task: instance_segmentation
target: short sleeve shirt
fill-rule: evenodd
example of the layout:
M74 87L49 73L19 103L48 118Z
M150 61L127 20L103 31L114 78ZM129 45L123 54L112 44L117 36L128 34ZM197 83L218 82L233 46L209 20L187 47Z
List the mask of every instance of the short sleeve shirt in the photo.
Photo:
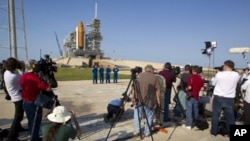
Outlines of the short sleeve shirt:
M150 107L154 107L156 103L156 91L161 89L160 84L155 75L155 74L148 72L142 72L144 73L140 73L138 78L137 80L139 84L140 93L139 92L135 92L139 94L138 97L140 103L140 100L143 100L144 105ZM140 99L140 94L141 96L141 98Z
M76 137L77 133L76 129L74 128L70 125L61 125L57 131L57 132L54 137L52 141L67 141L70 139L68 138L74 139ZM54 124L55 123L50 123L52 124L49 124L42 126L42 128L43 139L44 141L50 129Z

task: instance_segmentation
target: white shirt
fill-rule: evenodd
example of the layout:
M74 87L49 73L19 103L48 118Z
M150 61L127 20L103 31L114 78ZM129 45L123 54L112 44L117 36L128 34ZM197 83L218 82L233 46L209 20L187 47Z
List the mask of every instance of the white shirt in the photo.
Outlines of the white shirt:
M243 98L245 102L250 103L250 76L248 76L247 79L248 79L241 87L241 91L244 90L246 91L245 94L244 98Z
M211 79L213 85L215 86L214 91L214 95L230 98L235 98L236 92L236 87L238 82L240 78L240 74L234 71L220 71L222 72L217 72L214 78Z
M5 86L11 98L11 101L14 102L22 100L21 89L20 81L20 77L21 75L17 73L14 73L8 70L7 70L4 72L4 76Z

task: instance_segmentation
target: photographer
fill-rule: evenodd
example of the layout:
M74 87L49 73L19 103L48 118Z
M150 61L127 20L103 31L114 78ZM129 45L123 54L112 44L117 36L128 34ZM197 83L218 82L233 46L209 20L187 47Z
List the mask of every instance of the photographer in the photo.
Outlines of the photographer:
M166 64L165 62L164 68L163 70L158 73L158 74L163 76L165 79L166 89L165 93L164 108L164 118L163 122L165 122L170 121L169 116L169 105L171 102L171 93L172 87L174 82L176 82L176 78L174 73L172 72L171 71L172 68L171 63L167 62Z
M126 101L126 98L128 102L129 100L127 98L123 97L124 98L119 98L113 99L110 101L109 102L107 108L108 113L104 116L104 120L106 124L107 123L110 121L113 122L117 120L119 119L117 118L121 117L119 116L123 114L124 110L124 101Z
M190 75L191 77L191 66L187 64L186 66L185 64L184 71L180 76L180 84L184 91L186 91L187 85L187 79Z
M234 71L234 66L235 66L234 62L230 60L225 60L224 63L223 67L223 71L219 72L216 73L215 77L211 79L213 85L215 86L213 95L212 108L211 131L210 131L213 136L216 136L218 133L218 125L220 118L222 110L223 112L224 118L226 119L227 129L227 131L230 131L230 125L234 125L235 124L234 107L233 109L235 102L236 90L237 84L240 79L240 77L239 73Z
M244 125L250 125L250 114L249 116L250 108L250 75L248 75L247 79L243 85L241 86L241 90L244 95L243 96L244 103L243 104L243 121Z
M200 75L198 74L199 70L199 67L196 65L192 67L192 74L191 76L187 78L187 90L186 95L186 119L185 128L190 129L191 129L194 123L192 122L197 120L199 115L198 101L199 99L199 92L204 89L204 82Z
M145 123L144 134L145 136L149 136L151 133L151 128L150 130L153 121L154 115L154 109L155 105L161 106L160 105L160 85L155 74L154 73L154 69L152 65L146 65L145 68L145 72L139 74L137 80L137 84L136 82L134 86L135 90L132 93L132 101L139 102L135 104L134 113L134 124L136 132L135 135L139 134L141 130L140 128L140 124L141 118L142 118L144 114L146 119Z
M78 135L79 135L81 130L78 125L78 123L75 117L75 113L73 111L69 111L63 106L58 106L54 108L52 113L50 113L47 117L49 121L51 121L52 122L48 124L43 126L42 127L43 141L68 141L70 138L73 139ZM74 121L76 128L76 130L70 123L71 119Z
M18 136L18 133L21 131L25 131L25 130L21 125L21 121L23 120L24 112L22 105L23 103L20 82L19 83L21 75L21 74L18 73L18 69L24 70L23 69L25 68L21 68L21 66L20 62L16 59L12 57L11 57L6 60L5 67L6 69L4 73L4 80L6 91L9 95L12 102L14 103L15 107L15 113L14 117L10 130L8 137L8 141L13 141L17 140Z
M42 108L34 104L34 102L39 94L40 91L42 90L47 91L51 91L51 89L50 84L47 83L42 80L37 74L39 71L39 69L36 61L34 60L30 60L28 66L28 72L27 72L21 76L20 81L22 89L23 107L23 108L26 113L26 114L28 121L28 126L29 132L32 138L31 141L38 141L43 139L39 138L39 132L42 119ZM33 124L35 124L34 129L33 128ZM36 120L35 118L36 115Z

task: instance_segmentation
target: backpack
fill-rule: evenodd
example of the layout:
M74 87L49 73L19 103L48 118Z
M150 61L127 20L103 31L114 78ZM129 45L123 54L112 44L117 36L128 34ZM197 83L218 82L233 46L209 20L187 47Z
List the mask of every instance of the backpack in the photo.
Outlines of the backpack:
M226 125L226 122L224 120L220 120L218 124L218 134L221 134L223 136L227 135L228 133Z
M207 120L208 119L202 118L198 118L195 123L195 126L200 130L204 130L209 128L209 124Z

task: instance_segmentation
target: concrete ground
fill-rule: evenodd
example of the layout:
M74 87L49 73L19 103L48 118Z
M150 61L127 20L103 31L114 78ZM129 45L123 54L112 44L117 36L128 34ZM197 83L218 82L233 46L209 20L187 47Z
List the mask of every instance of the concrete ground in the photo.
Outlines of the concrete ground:
M164 123L165 130L167 130L167 133L159 132L154 132L152 136L146 137L141 139L140 136L134 137L132 136L134 131L133 120L133 107L130 107L131 103L126 103L125 107L125 111L120 120L117 122L115 127L111 128L110 124L106 124L103 120L103 116L107 111L107 104L111 99L116 98L120 98L127 88L130 80L118 80L118 83L102 84L92 84L91 80L86 81L58 81L58 88L55 88L54 91L62 105L66 106L70 110L75 111L77 119L83 132L83 133L79 140L78 138L73 141L105 141L118 140L137 141L142 140L149 141L153 140L158 141L228 141L230 138L219 135L215 137L212 137L209 132L210 128L203 131L194 128L191 130L186 129L174 122L170 122ZM4 99L5 94L4 94L3 90L0 90L0 101L1 105L0 110L0 129L9 128L13 118L14 110L14 106L11 102ZM24 132L20 135L20 139L26 140L30 139L27 132ZM44 108L44 116L42 125L47 123L46 115L49 111ZM25 117L22 123L24 127L27 127L27 121ZM172 103L170 107L174 107ZM127 93L129 96L129 91ZM143 122L142 125L143 128Z

